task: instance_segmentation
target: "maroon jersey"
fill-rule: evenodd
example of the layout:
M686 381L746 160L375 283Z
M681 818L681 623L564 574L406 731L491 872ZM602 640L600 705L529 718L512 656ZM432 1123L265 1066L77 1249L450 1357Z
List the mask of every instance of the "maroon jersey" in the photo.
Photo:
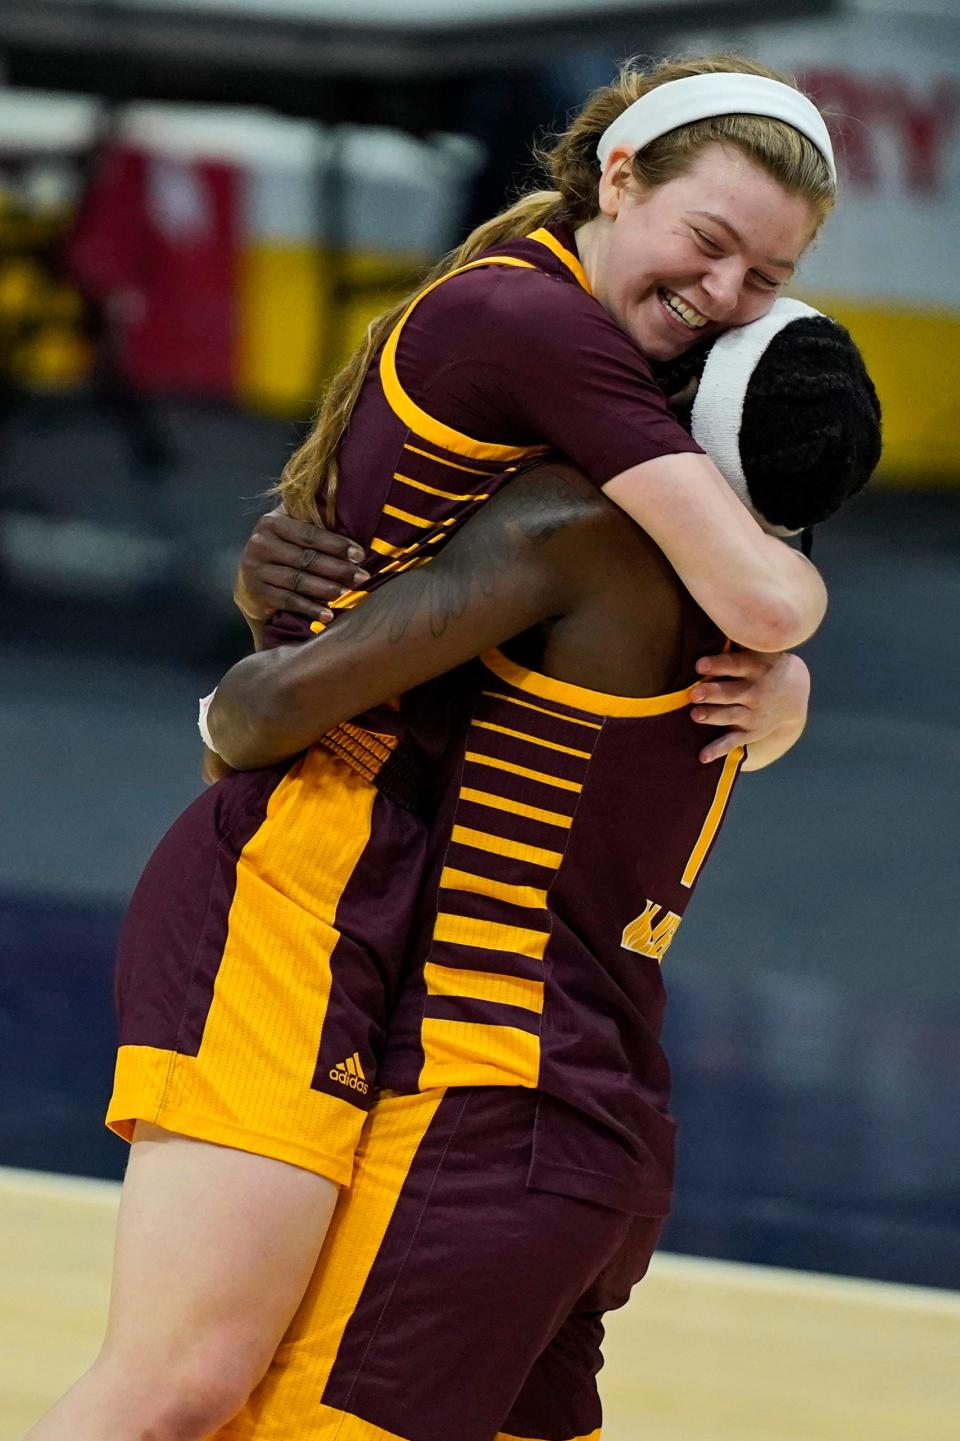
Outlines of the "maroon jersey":
M419 893L437 762L447 735L448 702L439 693L407 746L408 704L384 707L336 730L287 766L230 776L194 803L159 847L141 880L124 935L118 979L123 1042L110 1121L126 1135L140 1117L222 1144L235 1145L316 1169L340 1183L349 1181L354 1145L374 1088L384 1016L396 990ZM342 525L368 547L374 587L402 569L428 562L452 532L520 465L552 446L567 449L598 483L649 455L696 448L667 412L641 358L589 294L569 236L545 229L425 290L407 309L369 373L340 455ZM273 641L305 634L296 617L280 617L269 633ZM360 602L365 592L354 592L332 604L345 609ZM561 377L549 351L554 343L565 358Z
M339 453L338 525L382 559L415 541L422 552L428 533L452 518L457 523L490 488L482 480L546 450L562 453L599 486L630 467L665 454L700 450L668 409L644 357L592 295L569 227L557 223L499 246L425 290L411 303L369 370Z
M350 609L395 573L430 561L454 530L522 466L549 452L563 453L599 486L632 466L665 454L700 451L669 410L644 357L593 297L569 227L556 223L501 245L425 289L411 302L371 365L339 451L337 527L367 547L371 582L330 603L333 611ZM383 707L331 732L323 743L370 779L375 778L397 745L397 725L392 709ZM280 612L266 632L267 645L304 638L305 619Z
M530 1184L648 1215L665 1214L672 1189L673 1123L668 1114L669 1070L659 1042L665 999L660 967L721 823L743 752L706 767L698 760L702 734L689 714L689 690L640 699L598 693L532 672L493 651L444 683L460 692L462 741L446 753L446 793L433 834L421 929L390 1031L380 1082L391 1090L413 1091L445 1086L507 1085L536 1088L539 1096ZM688 662L718 641L705 619L684 638Z

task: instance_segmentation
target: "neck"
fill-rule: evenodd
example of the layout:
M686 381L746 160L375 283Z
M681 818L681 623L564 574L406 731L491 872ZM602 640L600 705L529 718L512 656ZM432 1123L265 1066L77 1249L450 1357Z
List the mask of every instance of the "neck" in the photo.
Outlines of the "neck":
M597 295L597 283L604 238L603 234L604 216L598 215L577 228L574 233L579 257L594 295Z

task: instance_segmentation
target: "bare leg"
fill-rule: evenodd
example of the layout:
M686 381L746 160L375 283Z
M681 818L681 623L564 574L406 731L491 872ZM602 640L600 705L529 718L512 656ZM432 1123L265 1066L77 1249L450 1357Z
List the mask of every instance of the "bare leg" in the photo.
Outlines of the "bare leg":
M337 1186L320 1176L285 1163L180 1136L138 1122L121 1198L107 1335L93 1366L31 1431L25 1441L198 1441L232 1418L266 1370L314 1270L337 1197Z

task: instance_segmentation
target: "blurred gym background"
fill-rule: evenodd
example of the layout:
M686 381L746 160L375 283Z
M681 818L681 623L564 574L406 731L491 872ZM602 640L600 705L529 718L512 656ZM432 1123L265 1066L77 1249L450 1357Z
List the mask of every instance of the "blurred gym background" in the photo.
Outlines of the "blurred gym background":
M681 1129L679 1194L664 1244L672 1252L932 1287L960 1289L960 945L957 931L960 731L955 645L960 622L960 8L949 0L590 0L3 0L0 11L0 755L3 800L0 854L0 1167L117 1179L126 1151L101 1125L112 1065L111 965L118 924L141 867L162 832L200 787L194 701L247 645L229 594L238 552L330 374L374 315L530 175L530 139L559 121L626 56L733 48L794 71L827 111L841 155L842 203L791 289L847 323L865 352L884 404L886 451L878 481L815 544L832 595L829 617L807 654L815 679L811 727L795 754L742 783L721 845L669 959L669 1037Z

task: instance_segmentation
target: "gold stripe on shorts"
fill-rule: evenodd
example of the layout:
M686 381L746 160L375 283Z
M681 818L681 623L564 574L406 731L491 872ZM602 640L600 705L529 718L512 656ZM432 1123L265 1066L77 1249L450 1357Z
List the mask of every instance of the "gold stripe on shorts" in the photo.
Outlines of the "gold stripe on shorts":
M311 1088L332 985L331 956L340 936L333 923L342 895L369 840L377 791L348 767L322 749L314 748L285 776L271 796L264 821L240 855L225 944L197 1056L143 1046L121 1047L107 1123L129 1139L135 1118L199 1139L236 1147L311 1169L340 1184L348 1184L365 1112L345 1100Z
M371 1113L358 1153L353 1188L341 1194L319 1262L307 1291L264 1380L256 1388L246 1406L216 1437L218 1441L291 1441L302 1436L317 1441L405 1441L384 1430L321 1403L344 1336L378 1256L391 1219L422 1140L442 1100L444 1091L406 1096L385 1095Z

